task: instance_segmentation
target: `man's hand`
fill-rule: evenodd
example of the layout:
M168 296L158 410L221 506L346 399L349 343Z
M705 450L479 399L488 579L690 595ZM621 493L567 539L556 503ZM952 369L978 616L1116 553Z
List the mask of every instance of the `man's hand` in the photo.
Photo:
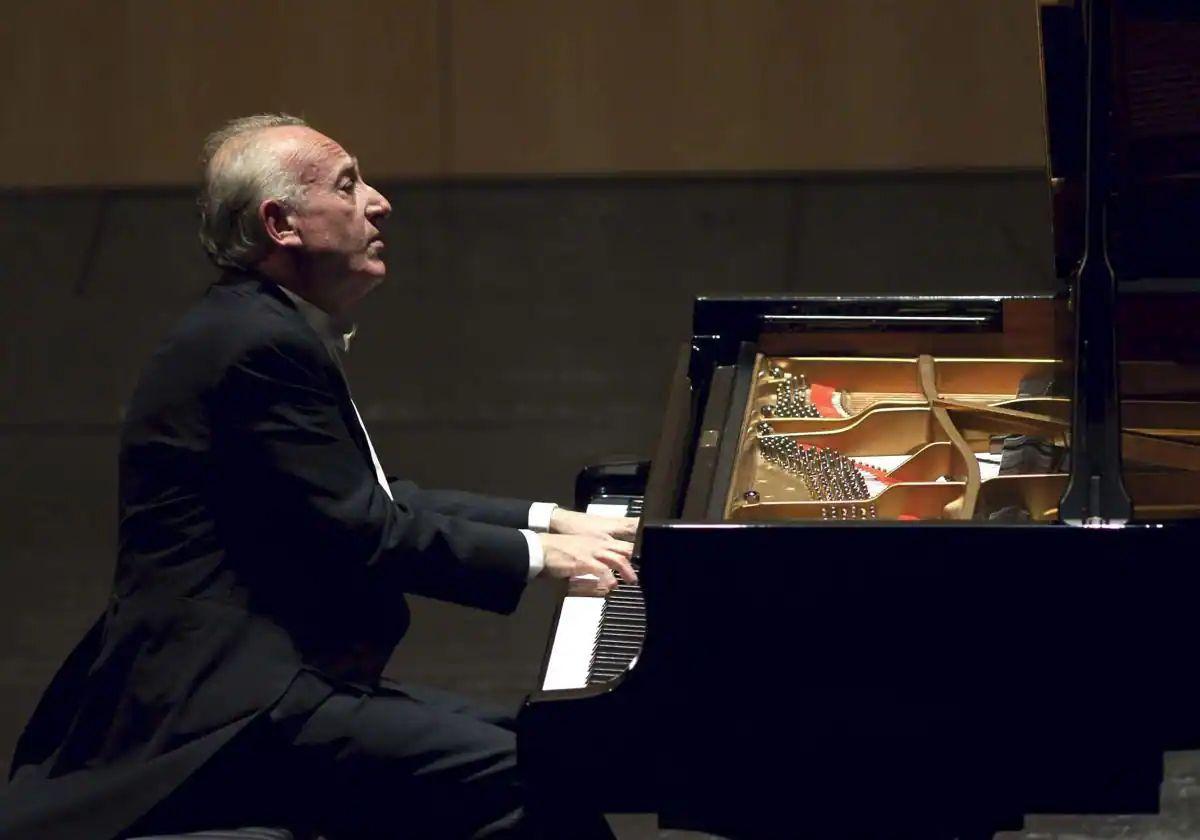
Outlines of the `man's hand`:
M610 536L586 536L559 534L539 534L546 562L540 576L570 580L569 593L575 595L605 595L616 586L614 571L619 572L624 581L637 582L637 577L629 559L633 549L632 543L616 539Z
M633 517L610 517L586 514L558 507L551 513L549 533L612 538L629 542L634 539L639 520Z

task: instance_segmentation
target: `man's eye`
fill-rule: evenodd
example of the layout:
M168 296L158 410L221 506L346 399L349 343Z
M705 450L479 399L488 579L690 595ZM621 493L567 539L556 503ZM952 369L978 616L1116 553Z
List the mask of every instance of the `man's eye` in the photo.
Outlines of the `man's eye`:
M343 191L350 192L354 192L355 182L352 180L346 180L340 187Z

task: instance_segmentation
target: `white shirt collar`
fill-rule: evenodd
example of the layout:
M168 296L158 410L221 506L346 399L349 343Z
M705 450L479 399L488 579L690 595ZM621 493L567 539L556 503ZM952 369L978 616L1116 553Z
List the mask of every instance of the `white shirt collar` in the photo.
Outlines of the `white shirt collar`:
M302 315L322 340L331 350L335 349L347 352L357 329L357 324L339 320L286 287L277 284L280 289L294 302Z

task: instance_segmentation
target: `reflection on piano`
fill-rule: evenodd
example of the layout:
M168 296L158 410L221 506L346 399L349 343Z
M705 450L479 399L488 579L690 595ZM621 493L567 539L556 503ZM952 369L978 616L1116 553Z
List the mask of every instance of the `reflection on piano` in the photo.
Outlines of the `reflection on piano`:
M989 838L1039 813L1153 813L1158 805L1164 750L1200 748L1197 678L1184 666L1194 649L1194 601L1200 589L1200 355L1194 335L1200 316L1200 214L1200 143L1200 8L1180 0L1096 0L1041 9L1058 267L1070 287L1058 296L702 298L672 379L661 437L650 468L629 464L585 472L576 500L619 513L645 508L635 550L642 590L622 584L608 599L566 597L555 620L540 686L523 708L518 731L521 764L544 795L576 795L581 775L607 781L595 803L609 811L657 812L660 825L741 837ZM608 720L603 738L578 738Z

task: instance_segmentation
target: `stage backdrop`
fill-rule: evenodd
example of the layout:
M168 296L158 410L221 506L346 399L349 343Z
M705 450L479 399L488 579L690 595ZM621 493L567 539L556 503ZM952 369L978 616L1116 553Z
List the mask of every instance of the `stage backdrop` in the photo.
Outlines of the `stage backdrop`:
M1039 167L1044 157L1035 0L853 0L571 0L176 0L8 0L0 33L0 60L5 94L0 100L0 185L112 185L189 183L195 176L196 151L205 134L228 118L265 109L302 114L346 144L376 177L599 173L920 170Z

